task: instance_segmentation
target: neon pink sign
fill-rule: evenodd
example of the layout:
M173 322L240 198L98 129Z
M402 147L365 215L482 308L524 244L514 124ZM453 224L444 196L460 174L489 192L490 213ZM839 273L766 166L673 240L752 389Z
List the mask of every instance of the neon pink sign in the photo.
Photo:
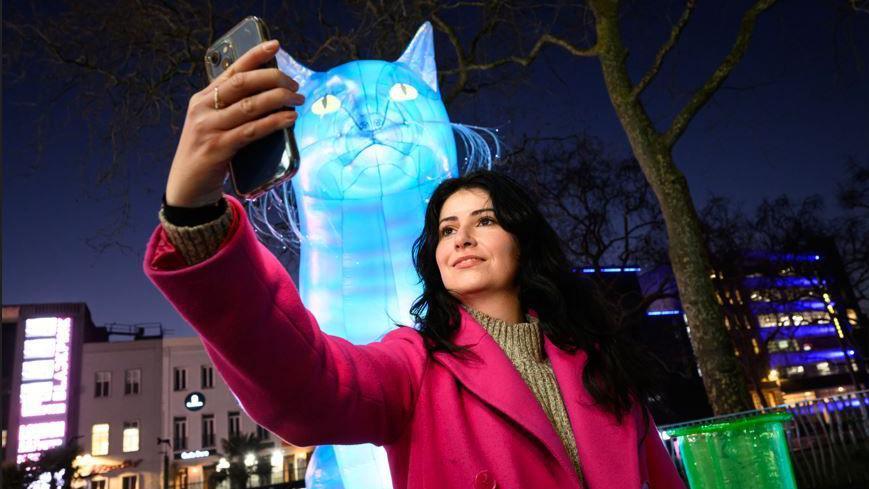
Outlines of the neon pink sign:
M70 355L72 318L53 318L30 318L25 321L25 333L21 373L21 384L19 397L20 417L18 436L17 463L21 463L26 459L37 460L42 451L63 444L66 433L67 400L69 392Z

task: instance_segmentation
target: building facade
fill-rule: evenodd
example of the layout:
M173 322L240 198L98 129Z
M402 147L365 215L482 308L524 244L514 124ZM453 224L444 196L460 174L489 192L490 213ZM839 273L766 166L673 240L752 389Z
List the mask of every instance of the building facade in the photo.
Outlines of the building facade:
M82 381L80 385L80 415L78 431L83 435L81 444L85 454L80 461L80 472L84 477L81 486L88 486L94 489L120 489L159 488L161 479L162 459L155 439L163 434L162 383L162 360L163 338L118 342L97 342L85 344L82 359Z
M26 460L37 459L43 450L57 446L78 437L79 401L83 344L88 341L101 341L106 339L105 332L94 326L88 308L83 304L69 304L3 305L2 314L2 397L0 401L0 428L2 432L2 460L7 463L21 463Z
M247 486L304 487L304 477L312 448L287 444L251 420L219 376L198 338L164 338L161 330L152 335L139 328L96 328L85 304L42 304L3 306L3 383L2 402L3 456L7 463L38 458L41 451L76 438L83 452L75 461L80 477L73 482L74 487L92 489L223 489L231 485L226 475L230 466L242 466L249 475Z
M789 253L777 253L761 251L742 252L738 258L716 264L711 276L717 292L716 297L724 313L725 325L734 344L734 352L742 365L756 408L808 401L864 389L867 385L867 319L860 309L834 244L820 242L814 250ZM690 330L677 297L653 302L647 314ZM672 280L672 272L661 269L642 277L645 291L654 288L663 281ZM675 348L689 349L691 343L673 342ZM673 352L681 358L685 352Z
M210 476L229 461L221 442L234 436L250 434L263 446L252 458L244 453L244 461L253 473L252 484L259 485L294 482L296 486L303 480L312 448L292 446L282 441L249 418L236 398L222 381L197 337L164 339L162 353L162 380L164 412L162 431L170 441L172 449L171 485L178 489L207 487ZM271 469L258 474L256 468L264 466Z
M738 266L720 267L713 276L718 292L718 301L724 305L725 317L739 357L751 382L756 406L792 404L864 389L867 378L866 357L866 319L861 311L834 246L830 245L808 252L788 253L746 252Z

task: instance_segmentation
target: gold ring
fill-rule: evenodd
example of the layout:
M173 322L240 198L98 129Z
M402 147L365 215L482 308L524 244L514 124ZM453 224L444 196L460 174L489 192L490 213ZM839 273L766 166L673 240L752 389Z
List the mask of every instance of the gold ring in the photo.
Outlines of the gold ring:
M223 104L220 100L219 93L219 87L215 86L213 93L213 106L215 110L219 110L223 108Z

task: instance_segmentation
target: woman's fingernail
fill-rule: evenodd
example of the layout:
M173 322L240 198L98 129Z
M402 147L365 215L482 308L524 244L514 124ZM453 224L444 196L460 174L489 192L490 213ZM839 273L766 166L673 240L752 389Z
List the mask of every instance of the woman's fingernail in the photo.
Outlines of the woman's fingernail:
M269 52L275 51L277 49L278 45L279 44L277 40L270 40L262 45L263 50Z

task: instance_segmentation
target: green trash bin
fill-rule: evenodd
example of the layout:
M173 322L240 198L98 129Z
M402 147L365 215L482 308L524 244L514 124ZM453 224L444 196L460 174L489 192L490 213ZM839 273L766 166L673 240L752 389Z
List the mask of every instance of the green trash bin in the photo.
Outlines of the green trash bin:
M783 423L792 419L792 415L788 413L768 413L730 420L714 421L707 423L670 429L665 432L675 440L679 454L684 466L691 489L745 488L758 489L796 489L795 477L790 459Z

